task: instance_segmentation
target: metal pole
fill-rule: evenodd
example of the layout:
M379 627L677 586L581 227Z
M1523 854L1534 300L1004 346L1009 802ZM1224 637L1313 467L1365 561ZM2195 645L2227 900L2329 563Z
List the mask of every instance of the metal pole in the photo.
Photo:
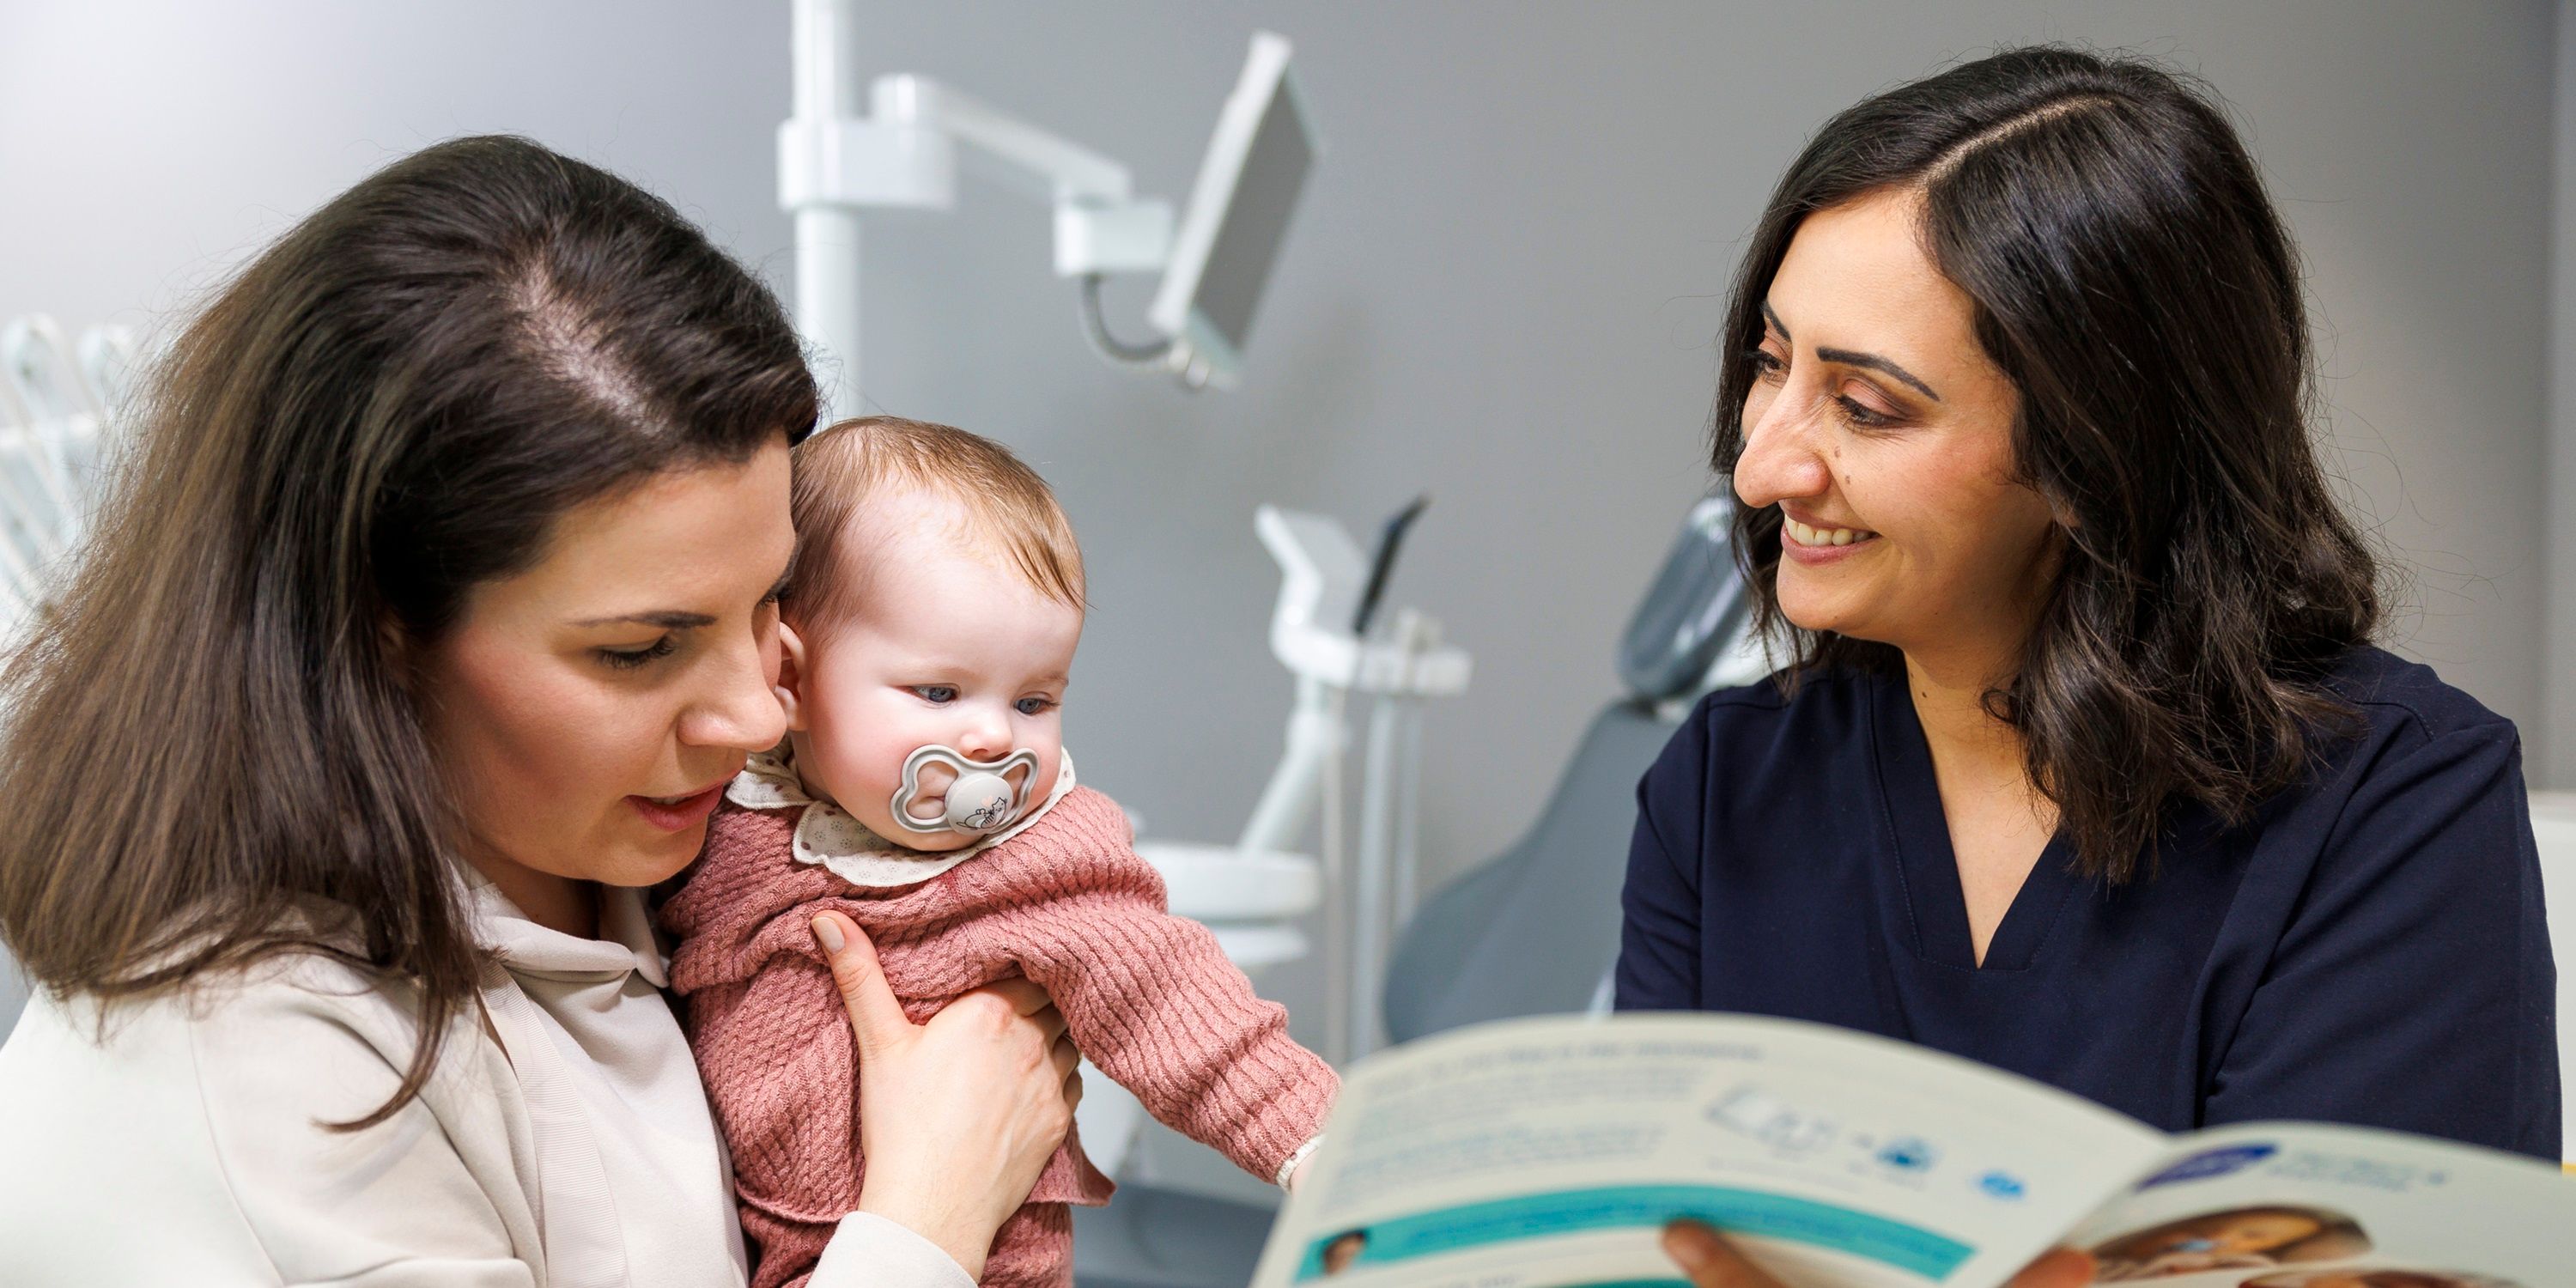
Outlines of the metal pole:
M1411 923L1418 906L1419 868L1419 830L1423 713L1424 701L1416 696L1396 699L1401 705L1401 728L1397 758L1398 785L1396 798L1395 883L1392 936L1401 936Z
M860 253L860 212L856 207L810 202L793 209L795 240L795 321L810 350L825 397L824 421L856 413L861 406ZM859 116L865 98L858 72L855 0L795 0L792 18L794 115L815 125Z

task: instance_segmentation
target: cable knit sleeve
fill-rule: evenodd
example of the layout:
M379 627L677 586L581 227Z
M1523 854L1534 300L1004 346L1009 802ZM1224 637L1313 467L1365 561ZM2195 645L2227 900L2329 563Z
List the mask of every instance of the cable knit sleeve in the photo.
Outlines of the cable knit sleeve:
M1289 1038L1285 1008L1260 999L1205 926L1167 913L1161 877L1133 851L1123 814L1105 796L1078 788L1033 829L1012 841L1013 861L994 878L1034 884L1029 897L1007 900L987 932L1009 937L1029 977L1049 992L1084 1057L1132 1092L1159 1119L1268 1181L1298 1146L1319 1133L1338 1089L1338 1077L1321 1058Z

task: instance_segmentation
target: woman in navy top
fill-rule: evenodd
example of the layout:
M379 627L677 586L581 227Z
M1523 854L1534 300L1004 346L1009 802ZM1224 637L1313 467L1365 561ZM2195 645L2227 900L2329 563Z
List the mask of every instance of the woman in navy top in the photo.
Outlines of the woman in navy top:
M2058 1085L2167 1130L2254 1119L2321 1119L2395 1128L2557 1158L2560 1134L2551 967L2514 728L2423 668L2362 648L2330 680L2365 715L2366 731L2333 747L2310 782L2274 796L2244 825L2221 827L2204 807L2179 808L2154 873L2116 884L2078 874L2065 836L2050 837L1977 954L1931 753L1902 677L1846 673L1808 680L1790 701L1769 684L1715 693L1698 708L1647 777L1627 888L1626 940L1617 987L1622 1008L1738 1010L1816 1020L1919 1042Z
M1741 502L1733 537L1765 629L1788 663L1773 683L1711 695L1642 782L1616 987L1620 1007L1738 1010L1812 1019L1916 1041L2054 1083L2166 1129L2280 1116L2396 1127L2555 1159L2561 1140L2550 959L2514 728L2435 676L2370 646L2381 619L2374 560L2331 496L2309 435L2313 377L2294 255L2247 153L2212 100L2155 65L2038 48L2008 52L1876 96L1828 122L1785 176L1750 243L1724 336L1713 461Z

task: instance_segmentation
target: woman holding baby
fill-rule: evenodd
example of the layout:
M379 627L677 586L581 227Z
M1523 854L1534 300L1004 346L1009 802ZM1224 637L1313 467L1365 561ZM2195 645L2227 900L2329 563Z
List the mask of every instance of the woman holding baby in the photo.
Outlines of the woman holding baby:
M817 420L817 391L777 301L668 206L619 179L517 139L448 142L394 164L321 209L256 259L178 339L92 552L7 678L11 713L0 777L15 813L0 841L0 931L44 988L0 1058L0 1282L51 1284L741 1285L746 1267L726 1151L671 1007L644 894L697 857L710 810L749 757L781 742L779 591L791 568L789 446ZM812 1285L964 1286L1062 1141L1079 1091L1062 1013L1023 979L971 990L918 1026L897 1005L855 925L823 926L860 1062L865 1185L836 1220Z
M673 1010L644 892L689 867L730 783L788 733L777 600L792 571L788 449L816 420L815 389L777 303L666 206L613 177L514 139L469 139L429 149L361 182L262 254L179 338L93 549L6 680L12 716L0 749L0 930L43 989L0 1062L0 1277L13 1284L740 1285L747 1269L727 1152ZM2238 151L2214 171L2120 172L2140 143L2208 131L2152 74L2040 59L2008 60L1895 91L1827 129L1758 233L1725 369L1719 438L1773 611L1815 633L1815 661L1879 662L1883 692L1820 684L1773 706L1917 722L1915 817L1949 820L1960 906L1917 924L1906 976L1872 975L1887 950L1837 921L1876 896L1829 865L1750 888L1789 901L1771 939L1734 937L1745 871L1702 849L1722 821L1689 810L1735 771L1682 743L1649 780L1622 1001L1763 1009L1762 991L1816 979L1822 1017L1873 1028L1922 1005L1936 1045L2053 1016L1998 1061L2172 1116L2237 1101L2140 1099L2169 1061L2134 1069L2134 1031L2173 1035L2171 1018L2067 992L2006 996L2050 962L2047 917L2124 917L2136 958L2159 962L2245 933L2219 890L2171 917L2143 879L2148 797L2231 822L2301 776L2309 726L2355 704L2341 653L2373 620L2362 557L2291 438L2306 354L2285 248ZM914 1024L856 922L829 913L813 929L850 1023L865 1179L845 1209L820 1213L816 1287L965 1285L1064 1142L1077 1084L1062 1011L1024 979L976 986ZM2417 929L2388 908L2519 934L2527 860L2487 797L2518 781L2492 730L2427 681L2379 668L2368 714L2414 701L2429 733L2383 749L2495 855L2436 879L2360 865L2301 904L2371 925L2362 941L2291 918L2285 981L2252 959L2224 974L2240 1007L2223 1090L2251 1104L2362 1114L2369 1035L2310 1068L2301 1049L2384 1017L2308 980L2355 969L2386 988L2369 952ZM2151 182L2180 248L2203 223L2235 227L2223 281L2198 261L2115 256L2001 314L1981 273L2038 270L1974 257L1957 216L2025 192L2054 175L2030 213L2081 234ZM2125 443L2145 414L2242 439L2204 471ZM1667 1243L1701 1285L1767 1284L1708 1231L1676 1230ZM2518 1033L2501 1052L2471 1043L2439 1092L2544 1073ZM2206 869L2187 826L2164 864L2186 890L2266 882L2261 864ZM2070 389L2058 350L2119 342L2127 384ZM2517 1006L2474 961L2430 960L2483 1022ZM2514 1099L2461 1131L2519 1144L2556 1117ZM2203 552L2194 580L2138 580L2142 549ZM2352 845L2407 842L2408 814L2381 808ZM2162 276L2188 269L2212 289L2179 313ZM2025 1285L2085 1282L2071 1255L2032 1268ZM1790 739L1818 767L1843 751Z

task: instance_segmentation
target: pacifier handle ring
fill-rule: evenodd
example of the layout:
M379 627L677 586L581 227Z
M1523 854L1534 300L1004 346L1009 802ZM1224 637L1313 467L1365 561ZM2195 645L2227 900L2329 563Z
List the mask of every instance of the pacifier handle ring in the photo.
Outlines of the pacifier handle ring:
M993 761L976 761L942 744L927 744L910 752L901 770L902 780L891 801L893 821L900 827L917 835L937 835L958 832L980 836L1003 830L1022 813L1035 785L1039 759L1034 752L1023 747ZM1000 826L988 829L963 828L944 816L926 823L909 815L909 807L918 796L918 771L931 762L941 764L955 772L961 781L970 773L989 773L1001 780L1011 797L1009 814ZM1013 784L1008 775L1014 767L1028 770L1028 785Z

